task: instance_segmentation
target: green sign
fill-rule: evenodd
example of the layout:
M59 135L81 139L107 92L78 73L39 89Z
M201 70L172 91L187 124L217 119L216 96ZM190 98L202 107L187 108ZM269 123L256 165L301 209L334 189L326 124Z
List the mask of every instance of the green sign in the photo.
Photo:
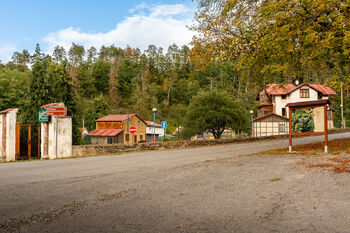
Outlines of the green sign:
M38 122L41 123L45 122L49 122L49 117L46 113L46 109L40 109L38 113Z

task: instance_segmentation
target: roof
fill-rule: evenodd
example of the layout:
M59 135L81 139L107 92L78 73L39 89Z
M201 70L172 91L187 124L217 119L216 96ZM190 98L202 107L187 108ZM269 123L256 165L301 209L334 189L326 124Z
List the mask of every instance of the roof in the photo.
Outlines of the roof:
M271 116L275 116L279 117L288 121L288 118L278 115L274 113L271 113L260 117L258 117L252 120L255 121Z
M296 89L296 86L293 84L279 85L281 84L268 84L266 90L269 95L281 95L289 93Z
M108 115L103 117L96 120L98 122L110 122L119 121L123 121L137 114L133 113L133 114L129 114L117 115Z
M297 86L296 86L293 84L279 85L281 84L269 84L266 90L269 95L283 95L288 94L301 87L306 85L309 86L319 92L320 92L325 95L334 95L337 93L334 91L329 87L319 84L312 84L304 83Z
M153 126L153 123L155 122L151 121L145 121L147 126ZM156 127L161 127L161 125L156 123L155 124Z
M301 107L306 106L304 107L314 106L330 104L330 101L328 100L316 100L314 101L307 101L301 102L289 103L285 106L288 107Z
M123 129L96 129L92 131L87 134L87 136L116 136L122 132L123 132Z
M19 110L16 108L12 108L8 109L5 110L1 111L0 110L0 114L5 114L9 112L15 110Z
M62 102L58 102L60 103L52 103L44 105L40 107L42 109L55 106L60 107L65 107L64 103Z
M325 95L335 95L336 93L335 91L330 88L330 87L319 84L306 84L310 86L311 86L311 87Z

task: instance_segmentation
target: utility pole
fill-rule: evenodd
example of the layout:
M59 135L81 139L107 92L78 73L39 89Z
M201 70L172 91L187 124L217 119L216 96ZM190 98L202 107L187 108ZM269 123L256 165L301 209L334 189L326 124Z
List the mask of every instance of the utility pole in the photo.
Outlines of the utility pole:
M177 131L178 135L177 133L178 139L179 142L180 131L179 130L179 123L180 125L179 116L179 111L178 113L178 133Z
M344 107L343 102L343 83L341 83L341 106L340 104L341 110L341 128L345 129L344 128L346 127L344 119L343 110L343 105Z

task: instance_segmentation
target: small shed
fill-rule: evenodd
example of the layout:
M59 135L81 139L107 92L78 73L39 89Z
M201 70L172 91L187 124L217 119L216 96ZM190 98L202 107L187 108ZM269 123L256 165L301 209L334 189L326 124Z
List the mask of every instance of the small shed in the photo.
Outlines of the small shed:
M255 137L271 136L276 135L285 135L289 133L289 127L288 118L272 113L269 114L261 117L259 117L254 119L253 122L254 131L253 133Z

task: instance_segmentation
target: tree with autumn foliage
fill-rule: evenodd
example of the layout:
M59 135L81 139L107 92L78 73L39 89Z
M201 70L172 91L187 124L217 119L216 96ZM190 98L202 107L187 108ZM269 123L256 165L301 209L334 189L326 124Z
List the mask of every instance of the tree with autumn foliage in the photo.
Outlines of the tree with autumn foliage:
M340 83L349 83L350 39L350 1L338 0L284 0L280 1L224 0L201 0L199 3L200 9L196 15L197 24L191 28L200 33L193 41L194 48L192 52L193 61L199 64L206 64L206 60L221 60L228 61L235 65L237 70L244 70L249 71L249 76L255 79L258 83L263 84L272 81L286 81L286 78L297 77L304 77L304 80L315 80L315 76L322 83L327 83L335 87Z

